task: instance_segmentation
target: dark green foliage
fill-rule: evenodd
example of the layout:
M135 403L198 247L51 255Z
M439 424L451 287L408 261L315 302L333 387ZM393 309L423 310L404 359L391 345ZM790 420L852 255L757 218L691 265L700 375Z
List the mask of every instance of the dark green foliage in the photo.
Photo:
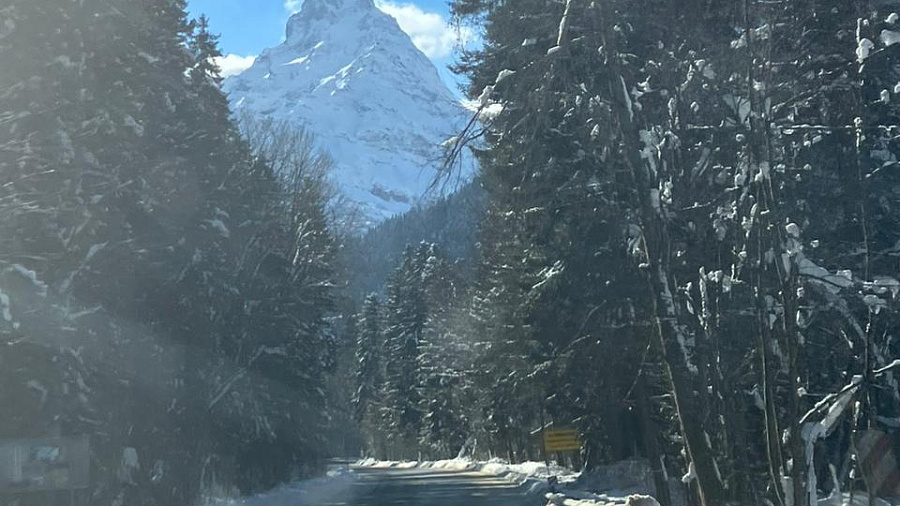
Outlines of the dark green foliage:
M347 297L359 301L371 292L381 293L389 276L400 262L406 245L428 242L437 245L449 259L462 261L471 270L477 256L477 230L484 215L485 201L484 193L477 183L469 183L455 192L431 204L387 220L374 228L361 237L349 239L342 254L345 263L352 267L348 277L350 282L347 291Z
M458 453L470 437L469 413L474 393L470 386L473 351L458 327L466 321L459 305L465 294L458 264L450 264L433 244L422 243L417 247L408 247L401 262L388 281L386 302L381 303L375 294L367 298L354 326L357 336L356 393L354 401L369 453L382 458L411 458L423 454L439 458Z
M384 365L386 358L384 340L384 323L381 305L377 296L371 294L364 302L362 310L358 318L353 324L353 332L356 336L356 389L353 399L357 420L361 421L371 417L373 412L377 412L380 404L381 391L384 380ZM373 423L370 418L368 422Z
M543 421L580 427L588 439L587 465L637 454L682 473L690 462L697 473L692 487L703 504L752 503L807 504L832 487L831 463L843 488L853 487L847 456L851 431L874 427L888 429L900 406L895 380L872 372L895 359L896 239L895 131L897 2L551 1L463 1L452 4L458 17L485 29L484 48L464 55L458 68L471 79L469 97L483 100L483 129L463 137L488 140L479 150L488 210L480 231L480 256L467 329L480 339L476 378L486 401L472 431L487 434L492 451L514 459L535 458L538 447L532 435ZM860 402L858 412L845 411L834 425L822 421L834 398L815 406L824 395L841 390L856 373L865 383L847 394Z
M244 491L266 489L286 479L315 472L327 455L322 433L330 409L323 389L334 349L325 319L332 308L332 259L336 254L326 217L328 194L319 174L294 177L289 188L269 160L270 153L251 149L232 123L213 58L220 54L204 20L188 23L182 0L47 2L14 1L2 7L4 25L0 32L0 60L6 69L0 77L0 169L5 183L0 191L0 270L5 316L0 323L3 396L18 408L5 411L0 423L2 438L90 433L94 450L91 503L190 504L203 492L237 487ZM142 464L126 481L118 470L126 449L134 448Z

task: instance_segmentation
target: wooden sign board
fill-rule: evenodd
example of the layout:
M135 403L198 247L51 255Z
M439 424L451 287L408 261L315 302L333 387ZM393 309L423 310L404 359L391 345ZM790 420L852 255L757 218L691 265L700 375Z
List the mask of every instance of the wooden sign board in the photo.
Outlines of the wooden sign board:
M544 447L547 453L551 453L575 451L580 451L583 445L577 430L548 430L544 432L543 437Z
M0 492L36 492L60 490L75 490L89 487L90 448L88 436L38 439L0 440Z
M887 434L878 430L867 430L855 439L855 446L858 461L862 469L864 479L869 490L873 492L877 497L891 497L900 496L900 469L894 451L893 439Z

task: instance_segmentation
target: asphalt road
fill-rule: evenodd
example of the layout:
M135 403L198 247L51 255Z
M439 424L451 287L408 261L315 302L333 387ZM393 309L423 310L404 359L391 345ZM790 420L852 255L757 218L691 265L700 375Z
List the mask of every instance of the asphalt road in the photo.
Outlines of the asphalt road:
M324 497L317 498L316 506L502 506L537 506L541 504L541 498L526 494L525 489L498 478L474 472L356 468L351 486L336 490Z

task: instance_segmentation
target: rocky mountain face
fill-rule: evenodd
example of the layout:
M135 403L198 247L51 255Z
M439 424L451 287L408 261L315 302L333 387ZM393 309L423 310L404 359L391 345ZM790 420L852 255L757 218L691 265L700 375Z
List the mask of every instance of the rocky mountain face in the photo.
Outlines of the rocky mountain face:
M306 0L301 11L290 18L284 43L263 53L247 71L226 81L225 87L236 113L249 112L263 118L283 119L304 127L316 135L319 143L336 161L335 182L348 200L358 205L366 227L411 209L425 197L440 165L443 143L459 131L467 118L467 111L442 81L434 65L414 44L393 18L376 8L372 0Z

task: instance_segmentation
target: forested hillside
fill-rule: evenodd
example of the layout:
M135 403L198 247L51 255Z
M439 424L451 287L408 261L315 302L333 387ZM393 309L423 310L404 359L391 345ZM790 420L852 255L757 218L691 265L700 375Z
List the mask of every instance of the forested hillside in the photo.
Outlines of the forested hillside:
M393 269L400 264L406 248L424 242L437 245L452 262L460 261L469 271L473 268L478 252L478 229L485 215L486 199L484 192L478 183L470 182L450 193L405 213L384 221L358 237L349 238L341 258L348 267L348 285L347 296L358 304L370 293L383 291L385 284Z
M322 434L331 410L323 389L333 350L325 319L332 306L332 271L336 248L326 218L327 190L315 158L293 157L286 166L276 148L250 147L234 127L213 58L220 54L204 20L187 21L182 0L9 1L0 6L0 219L0 407L0 439L37 438L83 434L91 436L91 487L76 497L83 504L193 504L201 492L258 490L318 471L327 452ZM17 501L47 503L48 497L31 495Z
M521 460L540 458L540 427L577 427L587 441L582 457L587 468L633 456L646 458L661 486L667 475L682 476L700 505L765 504L804 506L835 490L866 489L851 449L858 431L874 428L894 432L900 423L897 328L900 179L896 154L900 72L900 2L761 1L523 0L455 0L452 5L459 21L484 30L484 48L463 54L458 70L470 79L469 96L479 104L479 120L451 146L451 155L475 146L483 163L479 183L487 194L487 213L478 230L478 264L474 277L459 279L436 247L425 245L407 250L381 296L369 298L358 317L357 411L373 455L385 457L451 456L459 452Z
M590 472L630 458L648 469L660 504L675 505L671 492L701 506L750 505L819 506L819 498L845 490L869 497L897 490L898 468L875 488L857 445L862 434L883 430L881 457L896 454L900 420L900 172L900 0L451 0L457 31L481 35L477 49L461 48L456 70L475 109L467 128L447 142L445 163L418 168L408 155L440 149L418 135L423 129L391 107L379 107L379 123L396 127L397 142L351 117L350 126L377 147L378 162L341 168L391 200L376 176L390 174L397 187L418 189L389 168L405 159L405 174L443 172L430 188L465 182L457 193L395 202L433 201L357 234L359 209L340 189L328 151L355 142L339 120L326 126L339 143L317 142L315 121L300 129L291 108L319 86L324 101L356 86L347 110L364 111L369 90L409 93L434 124L444 124L439 110L403 71L414 60L453 111L460 110L409 36L371 0L318 1L295 21L277 60L285 68L273 102L236 120L223 89L218 41L204 18L189 20L184 0L6 0L0 7L0 495L14 504L189 505L225 501L325 472L327 458L363 455L386 459L499 458L515 462L552 459ZM56 492L45 489L74 469L57 444L61 437L88 437L89 487ZM540 440L546 429L577 429L583 450L562 456L546 454ZM379 500L422 490L413 475L380 497L377 490L396 476L388 472L363 484ZM272 74L264 57L248 76L265 93ZM363 20L374 19L392 31L376 43L368 41ZM392 65L353 65L375 53ZM481 168L470 182L466 160L474 153ZM321 121L342 119L323 101ZM324 74L301 74L306 63Z

